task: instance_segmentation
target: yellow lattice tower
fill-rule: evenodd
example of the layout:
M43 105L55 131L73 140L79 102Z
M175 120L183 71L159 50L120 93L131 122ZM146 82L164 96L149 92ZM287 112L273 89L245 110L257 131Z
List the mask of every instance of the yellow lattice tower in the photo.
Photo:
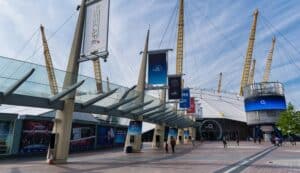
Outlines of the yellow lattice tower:
M263 82L268 82L269 80L270 73L271 69L271 67L273 56L274 49L275 45L276 39L274 36L272 40L272 45L267 58L266 62L266 66L263 77Z
M176 56L176 74L182 75L183 71L183 58L184 34L184 0L180 0L179 12L178 23L177 43Z
M256 31L256 27L258 14L259 13L257 9L256 9L254 13L254 17L251 29L248 45L245 61L242 76L240 90L240 94L242 97L243 93L243 89L246 85L248 82L249 75L250 71L250 69L252 58L253 51L255 38Z
M257 60L253 59L251 67L250 76L249 74L248 84L253 84L254 82L255 69L256 61Z
M52 94L55 95L58 93L58 88L54 71L54 67L53 66L51 57L47 41L44 30L44 28L41 24L40 28L42 37L43 48L44 50L44 55L46 67L50 88Z
M100 60L98 59L97 59L93 61L94 73L96 83L97 93L101 93L103 92L102 79L101 68L100 64Z

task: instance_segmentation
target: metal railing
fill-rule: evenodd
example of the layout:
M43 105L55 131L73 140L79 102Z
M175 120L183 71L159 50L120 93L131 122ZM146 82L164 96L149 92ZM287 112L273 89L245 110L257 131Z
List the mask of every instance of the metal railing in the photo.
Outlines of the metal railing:
M263 82L259 83L256 83L245 86L243 92L244 90L244 97L245 99L250 97L263 96L272 96L270 95L279 96L284 96L284 87L282 83L278 82Z

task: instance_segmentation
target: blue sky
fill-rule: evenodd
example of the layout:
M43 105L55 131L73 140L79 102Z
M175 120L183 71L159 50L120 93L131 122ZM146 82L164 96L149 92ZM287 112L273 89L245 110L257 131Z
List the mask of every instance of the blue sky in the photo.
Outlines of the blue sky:
M255 78L257 82L262 80L266 57L270 48L273 35L275 34L277 38L270 80L284 82L286 91L287 100L293 102L299 109L300 105L297 101L300 97L300 78L299 74L300 70L300 0L278 0L274 1L264 0L239 1L231 0L201 0L185 0L185 30L184 61L185 85L196 88L217 88L218 73L223 72L223 89L227 91L238 92L251 23L253 11L258 8L260 12L258 22L256 39L254 51L254 56L257 60ZM139 53L143 48L147 29L150 24L150 49L167 48L175 49L177 16L171 17L177 4L177 0L111 0L109 40L109 49L110 55L107 63L102 63L103 77L109 76L112 82L130 87L136 83L141 57ZM41 23L46 27L46 33L49 38L66 19L73 15L68 21L49 41L49 45L53 59L55 68L65 69L69 52L77 16L76 7L80 2L76 0L45 0L41 1L35 0L21 1L17 0L0 0L0 42L1 50L0 55L37 63L44 64L42 50L37 48L41 47L40 34L37 32L27 46L22 49L27 40L35 33ZM80 73L91 76L93 75L91 62L81 64ZM175 73L175 50L169 55L169 73Z

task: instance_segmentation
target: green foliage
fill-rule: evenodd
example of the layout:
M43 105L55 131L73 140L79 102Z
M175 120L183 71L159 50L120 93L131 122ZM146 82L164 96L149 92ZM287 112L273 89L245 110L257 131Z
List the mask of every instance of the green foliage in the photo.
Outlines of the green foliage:
M283 111L280 115L279 119L276 125L277 125L278 129L284 134L282 135L295 134L299 134L300 132L300 113L299 111L295 111L294 106L290 103L289 102L287 110Z

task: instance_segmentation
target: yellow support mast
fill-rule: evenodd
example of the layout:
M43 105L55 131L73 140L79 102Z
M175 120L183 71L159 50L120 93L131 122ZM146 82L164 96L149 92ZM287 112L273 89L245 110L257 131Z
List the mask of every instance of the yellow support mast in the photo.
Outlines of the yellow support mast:
M256 61L257 60L253 59L251 67L250 76L249 74L248 84L253 84L254 82L255 69Z
M252 58L253 51L255 38L256 31L256 27L258 14L259 13L257 9L256 9L254 13L254 17L251 29L248 45L247 52L244 65L241 82L240 90L240 94L242 97L243 93L243 89L246 85L248 83L249 73L250 73L250 69Z
M183 62L184 38L184 0L179 0L179 7L178 22L177 39L176 58L176 74L178 75L182 75L183 73ZM184 141L178 140L181 138L179 137L180 135L182 140L184 137L184 130L182 129L178 129L177 143L181 143ZM177 107L178 105L176 103L175 108L176 113L177 111ZM184 87L184 83L182 79L182 87Z
M222 72L220 72L219 76L218 89L217 91L220 95L221 91L222 79Z
M100 61L99 59L95 59L97 60L93 60L94 73L96 84L97 93L103 93L102 78L101 70Z
M48 76L49 83L51 91L52 94L55 95L58 93L58 88L54 71L54 67L53 66L51 57L47 41L44 30L44 28L41 24L40 29L42 38L42 42L44 51L44 55L46 67L47 72Z
M182 75L183 71L183 55L184 37L184 0L180 0L179 12L178 23L177 43L176 56L176 74L181 75Z
M107 92L110 92L111 91L110 87L110 83L108 75L106 79L107 81Z
M273 56L274 49L276 40L275 35L272 40L272 45L267 58L266 62L266 66L263 77L263 82L268 82L269 80L270 73L271 69L271 67Z

